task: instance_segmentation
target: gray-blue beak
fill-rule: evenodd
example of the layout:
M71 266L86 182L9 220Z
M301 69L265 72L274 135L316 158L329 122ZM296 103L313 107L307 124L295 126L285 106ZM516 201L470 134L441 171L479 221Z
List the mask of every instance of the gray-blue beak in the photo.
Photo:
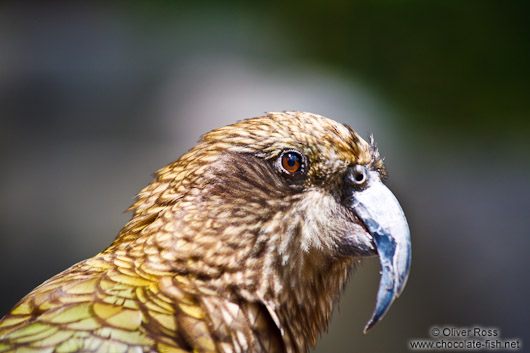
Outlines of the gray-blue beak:
M366 171L368 179L366 186L353 192L350 206L364 225L373 238L380 261L382 270L375 309L371 318L364 328L364 334L375 325L386 313L396 297L400 295L404 288L409 274L411 258L411 245L409 228L405 216L399 203L393 194L381 181L378 173L374 171Z

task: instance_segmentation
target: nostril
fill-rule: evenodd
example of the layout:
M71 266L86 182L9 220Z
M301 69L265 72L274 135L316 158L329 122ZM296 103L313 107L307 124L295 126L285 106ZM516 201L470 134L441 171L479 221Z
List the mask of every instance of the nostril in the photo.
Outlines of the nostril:
M356 173L355 175L354 173L354 178L355 182L360 183L364 182L365 178L365 175L362 173Z
M352 167L351 173L349 178L352 185L356 187L361 187L365 184L367 183L368 176L366 167L358 165L353 168Z

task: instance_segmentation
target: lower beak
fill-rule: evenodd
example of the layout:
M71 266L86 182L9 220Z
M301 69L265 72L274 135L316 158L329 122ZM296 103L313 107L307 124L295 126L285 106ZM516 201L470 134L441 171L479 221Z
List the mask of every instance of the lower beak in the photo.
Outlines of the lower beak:
M377 297L376 306L371 318L364 328L364 334L375 325L386 313L396 297L400 295L404 288L410 271L411 251L410 232L406 219L398 201L392 193L381 181L379 175L375 172L369 172L369 182L367 187L361 190L354 191L350 202L350 206L359 218L373 238L380 260L382 271Z

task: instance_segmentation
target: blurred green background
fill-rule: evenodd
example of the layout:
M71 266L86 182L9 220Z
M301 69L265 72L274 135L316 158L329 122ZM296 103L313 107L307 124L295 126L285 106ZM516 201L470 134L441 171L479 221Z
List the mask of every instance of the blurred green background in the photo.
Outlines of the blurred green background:
M529 299L530 199L530 39L529 2L519 1L421 1L403 0L292 2L129 2L116 3L2 2L0 6L0 228L0 316L7 312L23 295L52 275L106 247L129 218L123 211L133 202L133 196L150 181L150 173L179 157L208 130L268 111L291 110L311 111L349 124L364 137L373 132L390 174L388 183L400 201L409 220L413 242L412 270L407 287L383 321L365 336L361 330L373 310L379 278L377 258L364 261L351 280L334 315L330 328L317 344L316 352L404 352L411 338L428 338L430 326L485 326L499 328L502 338L517 338L530 345L530 312Z

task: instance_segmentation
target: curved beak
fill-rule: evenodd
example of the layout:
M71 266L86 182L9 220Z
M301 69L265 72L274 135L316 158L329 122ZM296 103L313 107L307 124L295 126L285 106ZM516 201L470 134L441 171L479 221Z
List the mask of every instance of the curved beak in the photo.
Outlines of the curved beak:
M364 328L364 334L375 325L386 313L396 297L400 295L404 288L409 274L411 258L411 245L409 228L405 216L399 203L393 194L381 181L377 172L369 171L368 185L364 189L354 191L350 200L350 206L373 238L380 260L382 271L377 297L376 306L371 318Z

